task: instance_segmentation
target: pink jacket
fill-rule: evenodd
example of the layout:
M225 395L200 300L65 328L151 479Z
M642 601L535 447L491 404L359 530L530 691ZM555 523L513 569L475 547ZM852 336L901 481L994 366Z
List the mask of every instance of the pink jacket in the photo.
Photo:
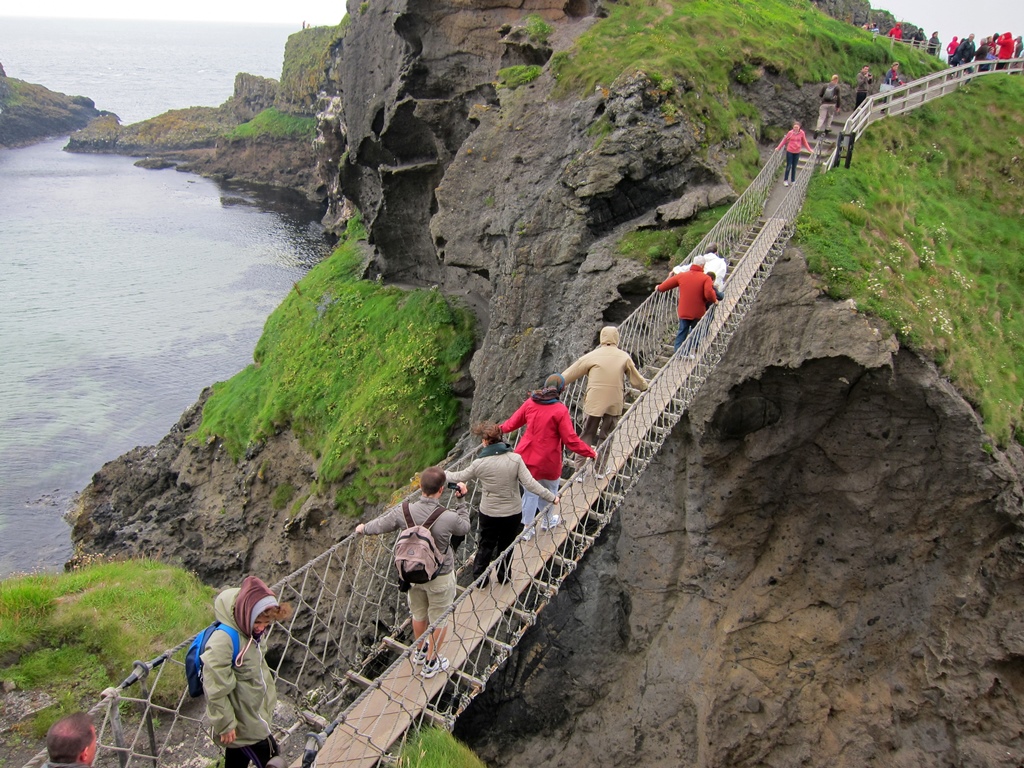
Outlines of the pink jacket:
M805 132L802 129L798 131L790 130L782 139L776 149L785 146L788 152L798 153L803 146L810 152L812 150L807 141Z
M567 407L559 401L543 405L529 397L512 416L501 425L502 433L511 433L526 424L526 430L519 440L514 452L520 455L533 477L538 480L554 480L561 477L562 467L562 445L566 446L575 453L591 458L597 457L594 449L582 441L576 433Z

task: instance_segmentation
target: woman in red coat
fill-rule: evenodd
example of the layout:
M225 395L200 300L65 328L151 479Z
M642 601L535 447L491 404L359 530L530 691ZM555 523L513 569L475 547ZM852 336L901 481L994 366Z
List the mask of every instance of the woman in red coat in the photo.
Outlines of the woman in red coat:
M1013 58L1015 43L1011 32L1005 32L993 43L998 47L997 58L1000 60L1007 60Z
M512 416L501 425L501 432L508 434L525 425L526 430L519 440L514 452L520 455L533 477L557 496L562 470L562 447L567 447L576 454L590 458L597 458L594 449L581 440L575 430L567 407L559 399L566 382L559 373L547 377L543 388L532 392L529 397ZM540 503L540 497L524 489L522 500L522 522L527 529L523 537L528 540L534 533L533 525ZM544 510L541 525L543 531L559 524L561 518L546 506Z

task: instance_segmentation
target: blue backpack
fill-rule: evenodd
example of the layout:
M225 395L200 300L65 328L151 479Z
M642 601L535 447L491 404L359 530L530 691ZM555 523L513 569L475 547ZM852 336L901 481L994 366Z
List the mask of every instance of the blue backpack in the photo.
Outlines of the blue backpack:
M201 655L205 650L210 637L217 630L224 631L231 638L233 646L232 667L235 667L235 660L239 654L240 640L237 630L216 620L195 637L188 649L185 659L185 670L189 695L194 698L203 695L204 691L202 675L203 663Z

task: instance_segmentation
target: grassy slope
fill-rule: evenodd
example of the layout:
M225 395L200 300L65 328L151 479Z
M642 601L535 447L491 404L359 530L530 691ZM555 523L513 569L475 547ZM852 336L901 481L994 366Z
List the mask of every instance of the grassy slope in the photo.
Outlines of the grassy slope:
M1019 116L1024 113L1024 79L991 76L907 115L873 123L856 146L852 167L814 178L798 229L798 242L806 249L810 267L824 278L830 294L838 298L853 297L861 308L885 318L904 342L934 358L959 389L979 408L989 434L1003 444L1013 437L1024 442L1024 378L1020 364L1024 357L1024 180L1024 137Z
M318 93L324 88L332 49L344 36L351 21L346 16L339 25L311 27L291 35L286 42L283 66L280 82L279 104L284 112L300 111L312 116Z
M850 84L863 64L870 64L879 76L893 58L888 41L823 14L807 0L765 0L758 2L707 0L653 4L642 0L628 0L609 6L609 14L578 39L570 50L556 55L552 62L561 96L591 93L598 84L608 86L623 72L640 69L671 96L663 109L667 121L689 120L707 147L741 137L725 173L737 190L744 188L759 170L760 155L753 136L743 134L739 121L746 118L761 126L757 109L736 96L735 86L752 84L769 74L781 75L798 85L825 81L835 72ZM684 255L715 222L721 211L687 225L657 232L638 232L627 235L619 249L623 255L650 263ZM940 68L939 60L910 49L901 49L899 57L905 72L917 77ZM774 141L781 133L781 128L763 131Z
M464 744L447 731L437 728L425 728L413 734L402 749L398 759L398 768L486 768L485 764Z
M272 107L259 113L249 121L238 126L226 135L227 140L238 140L262 138L287 139L291 138L312 140L315 136L316 128L316 119L311 117L303 117L285 114Z
M225 383L217 384L206 406L197 438L203 440L213 433L223 438L231 455L238 459L249 444L289 425L320 462L318 474L322 488L345 479L335 498L339 510L359 515L363 506L387 499L396 485L404 485L414 473L443 457L458 408L449 384L474 343L471 314L452 307L438 291L419 290L407 292L354 278L361 263L359 239L366 236L358 222L352 222L349 235L332 255L303 278L268 320L254 355L256 362Z
M95 702L101 690L122 680L131 672L134 659L150 659L197 631L212 619L212 590L202 585L195 576L180 569L148 561L96 564L68 574L40 574L0 580L0 679L14 681L20 689L45 690L55 697L57 704L39 713L19 734L24 737L41 738L50 724L64 713Z

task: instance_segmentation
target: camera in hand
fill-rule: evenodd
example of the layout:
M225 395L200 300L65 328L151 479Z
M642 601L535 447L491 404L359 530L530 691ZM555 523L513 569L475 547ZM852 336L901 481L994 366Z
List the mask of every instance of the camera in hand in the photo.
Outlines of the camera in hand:
M453 490L458 491L459 487L458 483L452 482L447 482L447 488Z

